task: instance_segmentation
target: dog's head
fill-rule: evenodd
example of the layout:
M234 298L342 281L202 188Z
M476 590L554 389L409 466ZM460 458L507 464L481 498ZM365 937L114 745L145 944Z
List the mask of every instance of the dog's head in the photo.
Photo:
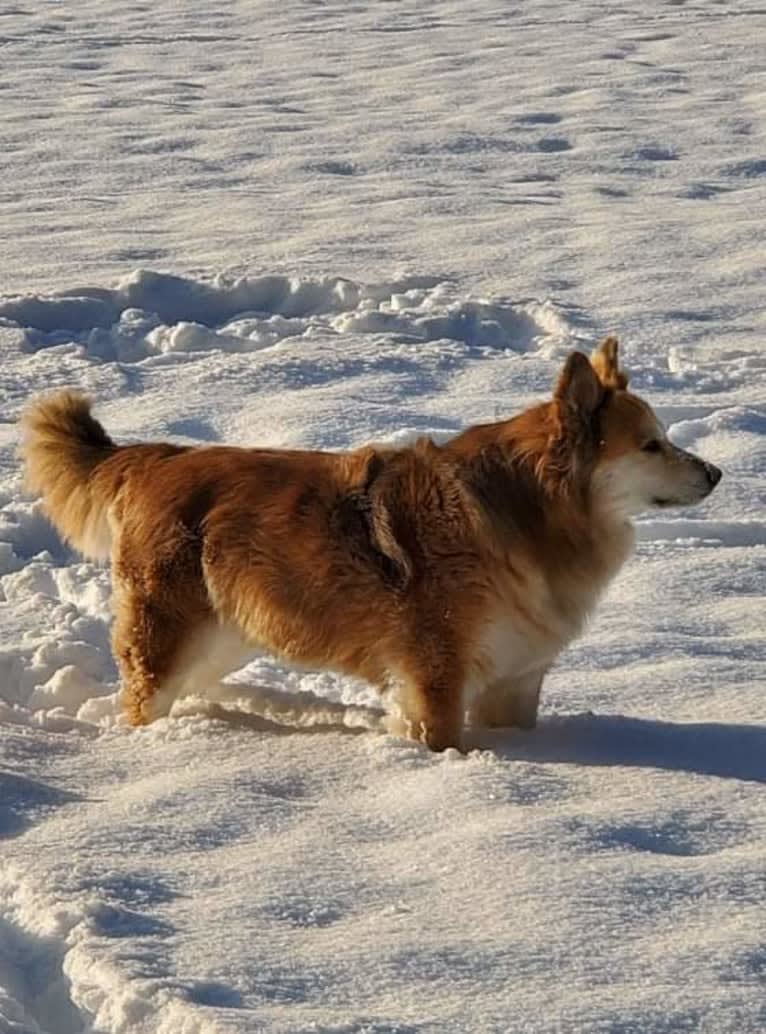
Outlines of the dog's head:
M626 518L651 508L693 504L705 498L719 482L722 472L712 464L671 444L660 422L648 404L628 390L628 375L619 367L617 338L609 337L600 344L590 360L580 352L573 352L566 361L554 394L558 431L552 453L553 465L566 463L574 479L587 479L592 500L618 517Z

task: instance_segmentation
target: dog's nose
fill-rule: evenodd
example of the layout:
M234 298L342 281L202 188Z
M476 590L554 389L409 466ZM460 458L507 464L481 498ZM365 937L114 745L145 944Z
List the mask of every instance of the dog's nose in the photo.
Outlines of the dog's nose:
M722 471L717 467L709 462L704 462L705 470L712 487L715 487L721 479L722 475Z

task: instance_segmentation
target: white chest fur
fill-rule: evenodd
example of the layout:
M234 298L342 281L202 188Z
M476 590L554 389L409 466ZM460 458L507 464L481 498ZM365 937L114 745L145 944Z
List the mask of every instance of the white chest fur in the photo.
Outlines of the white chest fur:
M476 648L472 666L471 682L478 689L509 678L514 678L548 667L560 651L577 633L578 629L556 629L543 627L529 620L513 609L508 609L498 612L487 622Z

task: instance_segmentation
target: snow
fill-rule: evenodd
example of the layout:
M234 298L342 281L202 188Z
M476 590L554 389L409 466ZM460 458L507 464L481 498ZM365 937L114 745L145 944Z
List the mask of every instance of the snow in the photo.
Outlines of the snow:
M114 0L9 4L0 14L3 178L0 203L0 1034L306 1034L430 1034L435 1031L755 1034L766 1028L766 802L766 633L766 368L763 264L766 12L750 1L644 0L637 4L407 0L366 3L117 4ZM138 732L121 723L109 636L109 572L69 551L22 488L15 421L32 393L67 384L93 394L99 417L117 438L332 448L450 434L544 398L564 355L617 331L635 389L654 405L674 441L724 468L723 483L702 506L640 517L637 549L583 636L562 657L544 686L542 722L535 731L477 733L469 755L434 755L385 733L379 700L368 686L259 658L204 700L181 701L172 716Z

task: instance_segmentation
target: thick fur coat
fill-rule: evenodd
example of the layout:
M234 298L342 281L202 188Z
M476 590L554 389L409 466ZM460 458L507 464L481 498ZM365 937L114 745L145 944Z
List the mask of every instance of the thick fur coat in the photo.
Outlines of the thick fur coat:
M618 364L616 339L605 340L591 359L573 352L561 373L552 399L506 421L470 428L441 447L426 438L405 449L371 445L346 453L144 444L117 446L90 413L90 402L78 392L62 391L33 402L26 413L23 449L29 486L42 495L50 519L66 539L89 557L111 558L114 592L114 649L121 669L125 710L138 725L168 712L174 698L238 668L254 650L269 650L301 665L334 669L370 680L389 697L396 728L436 749L461 746L464 724L534 726L543 676L561 650L578 633L605 587L629 554L633 541L631 514L651 506L697 502L714 488L721 471L670 444L649 406L627 390L627 377Z

